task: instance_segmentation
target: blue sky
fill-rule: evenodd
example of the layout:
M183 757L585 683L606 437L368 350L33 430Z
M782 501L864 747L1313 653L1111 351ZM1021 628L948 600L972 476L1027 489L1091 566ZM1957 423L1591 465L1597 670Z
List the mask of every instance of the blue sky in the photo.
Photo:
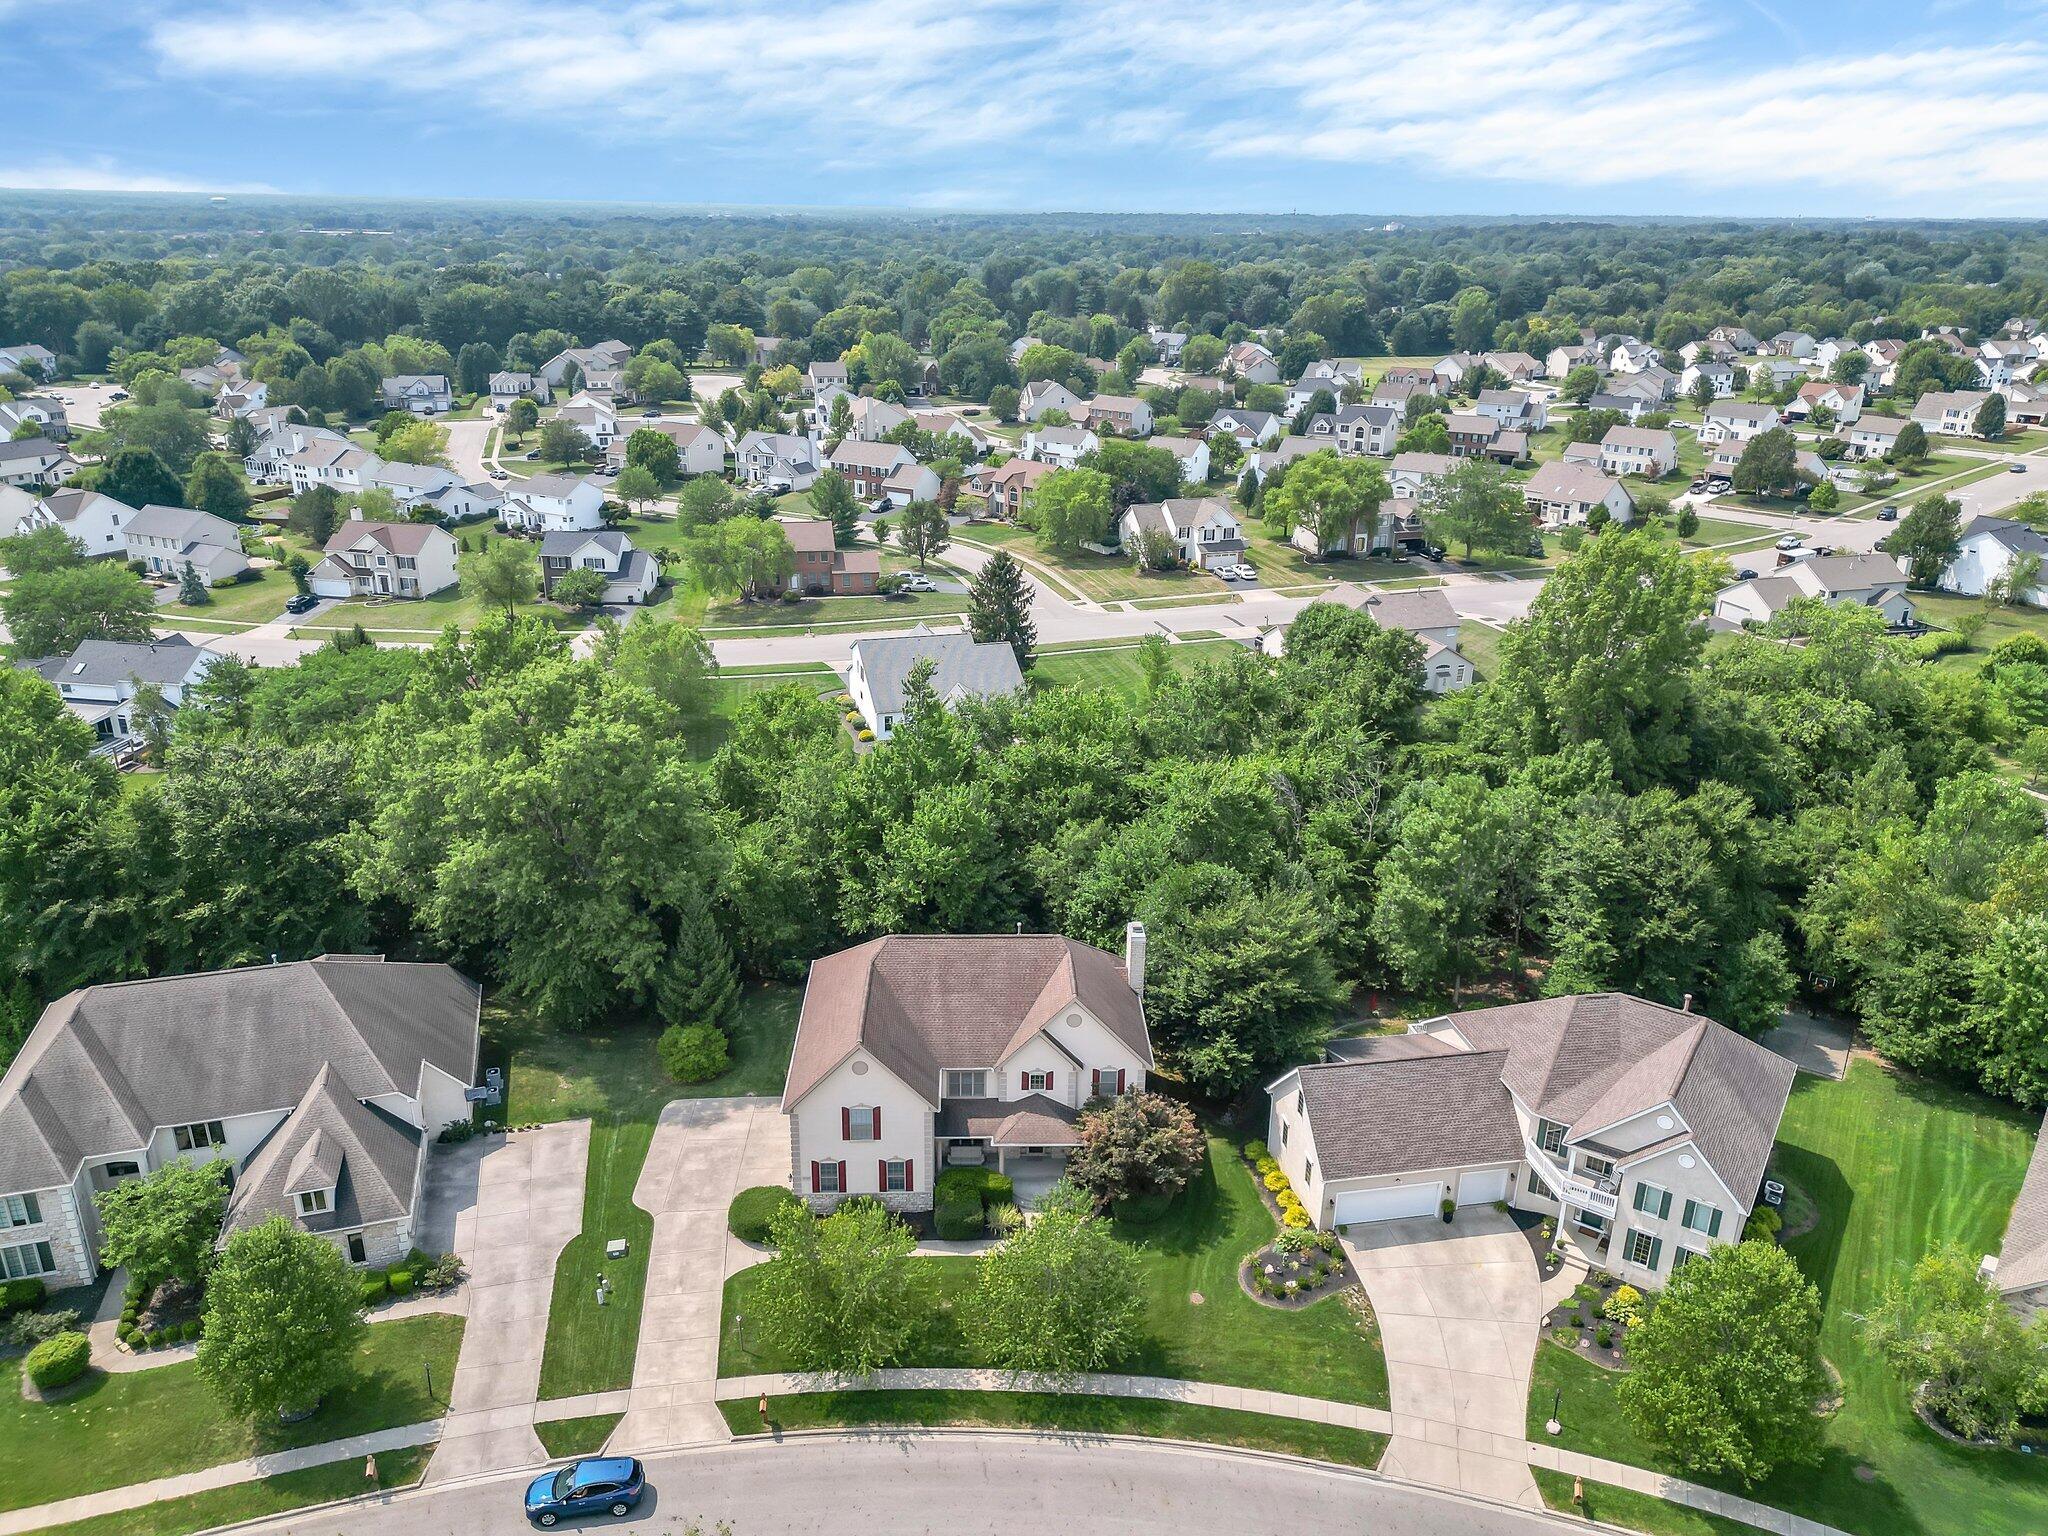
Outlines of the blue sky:
M232 191L820 206L1396 213L2040 216L2048 213L2048 0L1665 0L1639 4L1562 0L1100 0L1072 5L1004 0L244 0L0 0L0 72L16 83L9 131L0 142L0 187Z

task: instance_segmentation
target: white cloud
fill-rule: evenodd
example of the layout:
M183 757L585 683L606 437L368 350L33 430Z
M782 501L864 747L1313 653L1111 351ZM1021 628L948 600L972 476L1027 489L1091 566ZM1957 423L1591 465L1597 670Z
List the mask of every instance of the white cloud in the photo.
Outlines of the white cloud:
M0 188L15 190L51 190L112 192L239 193L267 193L276 189L260 183L232 183L162 174L125 167L106 157L92 157L82 160L45 160L22 165L0 161Z
M260 101L273 86L306 100L372 101L398 120L460 127L513 154L523 136L573 131L600 147L659 142L678 157L781 159L940 206L967 187L1015 185L1029 202L1064 184L1058 164L1095 159L1143 205L1146 172L1164 156L1213 165L1230 204L1257 203L1261 166L1406 167L1451 178L1571 187L1646 186L1645 212L1700 206L1704 194L1739 214L1749 191L1782 207L1785 191L1811 187L1840 203L1961 213L2034 210L2048 190L2048 44L2023 33L1927 47L1834 45L1802 56L1773 4L1740 11L1705 0L1315 0L1097 0L1068 4L997 0L305 0L286 11L244 0L201 0L146 24L157 66ZM759 188L763 203L783 200L772 173Z

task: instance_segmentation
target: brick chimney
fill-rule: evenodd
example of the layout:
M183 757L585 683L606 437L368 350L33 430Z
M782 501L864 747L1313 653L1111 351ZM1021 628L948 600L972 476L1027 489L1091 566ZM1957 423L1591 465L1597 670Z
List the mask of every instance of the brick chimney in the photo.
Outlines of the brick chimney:
M1132 921L1127 924L1124 961L1128 981L1133 990L1142 997L1144 990L1147 944L1146 931L1142 922Z

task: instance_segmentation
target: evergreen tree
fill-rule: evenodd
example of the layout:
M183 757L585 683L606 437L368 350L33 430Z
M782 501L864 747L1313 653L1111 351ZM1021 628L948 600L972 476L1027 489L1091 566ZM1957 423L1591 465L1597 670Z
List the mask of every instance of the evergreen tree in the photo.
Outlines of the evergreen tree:
M209 591L199 576L192 562L188 560L184 564L180 580L179 602L189 606L205 605L211 602Z
M969 628L977 642L1005 641L1013 647L1021 669L1029 669L1037 636L1030 609L1034 589L1009 551L999 549L969 584Z

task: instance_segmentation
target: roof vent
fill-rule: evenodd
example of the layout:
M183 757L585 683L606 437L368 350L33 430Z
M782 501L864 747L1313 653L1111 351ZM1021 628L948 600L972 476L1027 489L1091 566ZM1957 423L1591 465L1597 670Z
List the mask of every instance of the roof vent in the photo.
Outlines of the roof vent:
M1680 1011L1684 1013L1689 1013L1693 1002L1693 995L1690 991L1683 995Z

